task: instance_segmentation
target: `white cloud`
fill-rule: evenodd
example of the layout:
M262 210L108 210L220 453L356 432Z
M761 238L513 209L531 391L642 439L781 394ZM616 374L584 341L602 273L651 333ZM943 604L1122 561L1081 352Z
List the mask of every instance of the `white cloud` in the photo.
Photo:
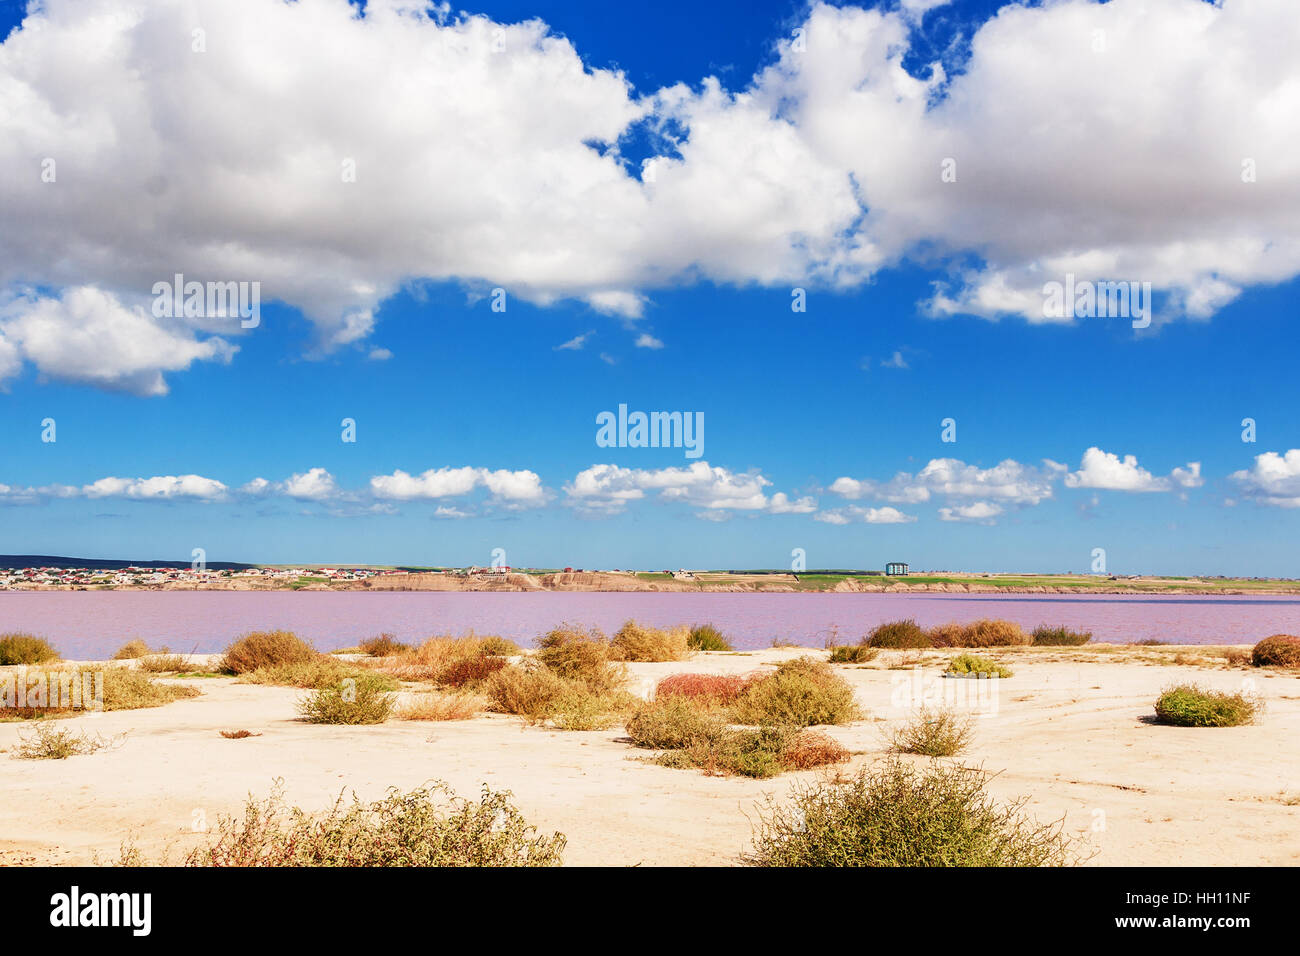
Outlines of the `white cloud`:
M465 466L456 468L448 467L427 470L416 477L399 469L390 475L373 476L370 480L370 488L373 495L379 499L400 500L435 499L464 496L481 487L486 487L496 501L510 507L528 507L544 504L549 496L537 473L527 470L493 470Z
M557 346L552 350L580 350L584 347L586 340L594 334L594 332L588 332L576 336Z
M0 290L26 283L98 297L102 308L73 310L62 292L25 325L0 330L0 376L29 360L51 375L154 395L166 389L161 373L230 356L230 346L134 317L120 330L100 319L112 302L132 303L180 266L192 280L261 281L263 298L298 306L317 326L320 350L365 338L380 304L407 281L453 279L546 304L571 297L630 322L642 316L653 289L688 282L860 284L923 248L932 263L981 261L937 293L931 311L1042 318L1042 284L1072 271L1081 279L1145 280L1172 294L1174 311L1207 316L1250 285L1283 281L1300 272L1300 59L1300 21L1290 0L1119 0L1006 7L975 31L963 69L918 80L905 72L910 20L935 3L909 0L896 12L813 5L802 30L807 53L781 42L778 60L737 91L710 77L635 96L620 73L585 67L578 50L536 20L505 26L400 0L371 0L364 18L345 0L45 0L5 42L0 60L0 168L31 173L0 176L0 208L21 227L0 233ZM625 171L616 142L642 119L672 139L676 155L651 157L638 179ZM50 329L97 329L110 345L95 352ZM57 181L41 182L41 158L57 161ZM189 50L195 23L205 30L206 53ZM941 182L940 163L955 160L956 182ZM1241 181L1247 159L1258 181Z
M901 471L886 482L839 477L829 486L832 492L850 500L872 498L897 503L922 503L930 500L933 495L956 498L993 498L1016 504L1035 505L1052 496L1052 469L1050 465L1040 469L1008 459L990 468L983 469L955 458L931 459L916 475Z
M304 473L295 473L283 483L282 490L285 495L296 499L310 501L323 501L336 497L340 490L333 476L325 468L315 467Z
M857 522L872 524L896 524L916 522L917 518L889 506L874 508L852 505L819 512L813 518L817 521L834 525L845 525Z
M664 343L659 339L654 336L647 333L642 333L637 338L635 342L635 347L655 350L664 349Z
M1128 455L1121 457L1093 446L1087 449L1082 458L1080 469L1064 476L1065 486L1072 488L1087 488L1141 493L1170 491L1173 487L1194 488L1203 484L1199 462L1190 462L1184 467L1174 469L1169 477L1158 477L1139 465L1136 456Z
M568 503L592 515L621 513L628 503L655 493L660 500L681 503L708 511L743 511L779 514L806 514L815 510L817 504L809 497L792 500L784 493L766 494L765 490L772 482L758 472L736 473L725 468L712 466L707 462L696 462L686 467L671 467L655 470L633 469L611 464L596 464L578 473L564 488Z
M182 319L156 319L142 305L126 306L114 295L89 286L66 288L58 298L23 295L0 305L0 382L17 372L23 359L32 362L40 373L55 379L148 396L167 395L168 389L163 372L187 369L196 361L228 362L238 349L217 336L199 340ZM6 228L5 233L16 236L24 230ZM0 249L6 241L0 236Z
M1003 514L1004 509L1000 505L983 501L979 501L966 505L939 508L940 520L947 521L974 522L991 524L995 518Z
M881 361L880 365L884 368L904 369L908 369L911 367L900 350L896 350L890 358Z
M1249 470L1238 470L1229 477L1240 486L1242 496L1261 504L1285 508L1300 508L1300 449L1291 449L1282 454L1267 452L1256 456L1253 467Z
M124 498L150 500L185 499L216 500L225 498L228 488L219 481L191 474L180 476L159 476L148 478L131 478L105 477L83 487L80 492L89 499L110 498Z
M386 348L377 348L370 349L368 354L368 358L373 361L387 361L393 357L392 351Z

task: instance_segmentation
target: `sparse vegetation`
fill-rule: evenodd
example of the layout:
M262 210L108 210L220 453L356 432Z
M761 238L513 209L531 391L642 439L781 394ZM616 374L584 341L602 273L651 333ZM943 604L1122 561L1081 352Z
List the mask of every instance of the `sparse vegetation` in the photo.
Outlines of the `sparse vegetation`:
M1154 703L1158 723L1187 727L1224 727L1237 726L1252 723L1262 706L1256 698L1240 693L1229 693L1205 689L1193 684L1184 684L1167 688Z
M702 651L730 651L735 650L729 640L712 624L694 625L689 632L688 645L691 650Z
M1036 646L1080 646L1091 641L1092 635L1091 631L1076 631L1063 626L1043 626L1036 627L1032 633L1032 644Z
M962 647L979 648L998 646L1008 646L1029 645L1033 639L1016 622L997 619L981 619L966 625L964 630Z
M653 662L678 661L689 655L689 630L683 626L661 629L643 625L629 619L616 633L611 643L613 652L624 661Z
M238 639L229 646L217 667L223 673L241 675L260 669L266 669L284 665L303 664L324 656L292 632L282 631L249 633Z
M92 737L85 733L76 733L70 730L60 729L48 724L38 724L29 735L19 735L19 742L12 755L19 759L65 759L72 756L93 754L112 745L113 741L108 740L99 735Z
M948 757L957 755L968 746L974 735L973 721L969 715L962 715L950 710L939 709L933 710L922 706L911 719L895 730L891 741L893 749L899 752L934 757Z
M580 682L590 691L598 694L617 689L625 680L626 672L622 665L614 663L611 645L601 632L595 629L588 630L569 625L561 625L539 639L536 659L560 677Z
M865 643L874 648L904 649L928 648L932 645L925 631L912 619L908 619L883 623L875 627L867 637Z
M1014 672L1009 668L990 658L981 656L963 653L950 660L946 672L950 674L963 675L977 675L987 677L1007 678L1012 677Z
M948 622L926 629L926 635L930 646L938 648L949 647L965 647L966 626L956 622Z
M267 666L244 673L240 678L240 682L265 685L295 687L305 689L319 690L339 685L343 680L364 678L380 683L388 690L396 690L397 683L388 676L347 664L330 656L322 654L301 662Z
M698 743L712 742L722 735L728 725L725 718L698 705L689 698L673 694L642 704L636 708L626 725L628 735L636 746L649 749L670 750L684 749Z
M554 713L557 699L572 687L571 683L546 666L534 661L527 661L522 664L509 666L493 674L485 684L485 691L499 712L521 716L533 723L544 720Z
M847 783L818 783L796 787L790 804L768 797L756 828L753 850L741 860L751 866L857 867L874 866L936 867L940 866L1001 867L1060 866L1075 862L1075 842L1065 835L1061 823L1042 825L1021 814L1023 799L1001 807L987 794L985 775L978 769L936 763L918 770L897 759L863 771Z
M740 695L754 678L737 675L720 675L687 673L672 675L661 680L656 686L655 695L658 700L671 696L680 696L711 705L725 706L734 703Z
M423 721L452 721L472 719L478 712L486 708L488 701L477 694L432 692L414 695L409 699L398 704L394 708L392 716L400 720Z
M774 673L762 676L750 682L732 707L733 716L738 723L802 727L825 724L843 724L858 718L861 713L855 702L852 687L826 663L809 657L801 657L781 664Z
M1256 666L1274 666L1288 668L1300 667L1300 637L1280 634L1263 639L1255 645L1252 651L1252 663Z
M0 665L26 665L41 664L59 660L59 653L45 639L24 633L10 633L0 635Z
M392 714L394 703L393 696L390 692L391 683L381 676L367 673L315 691L300 701L298 707L299 715L309 723L358 725L382 723Z
M137 666L139 670L149 673L177 673L185 670L187 666L184 656L172 654L151 654L140 659Z
M259 733L254 733L245 729L238 729L240 730L222 731L219 733L223 738L230 739L244 739L262 735Z
M495 792L484 786L478 802L457 798L446 784L439 783L405 793L392 789L385 799L367 804L354 797L350 805L341 796L329 812L314 816L298 808L286 808L279 783L265 801L249 797L242 817L222 817L215 828L215 839L208 845L191 851L184 860L185 866L260 867L338 866L355 867L403 866L422 867L534 867L559 865L566 840L561 833L541 837L510 801L509 792Z
M862 645L842 645L829 647L830 654L829 663L850 663L857 664L871 662L879 653L879 648Z
M763 779L788 770L799 770L846 761L849 756L848 751L823 733L782 726L766 726L756 729L724 729L716 735L697 739L685 747L669 750L657 757L655 762L663 766L679 769L694 768L712 775L737 775Z

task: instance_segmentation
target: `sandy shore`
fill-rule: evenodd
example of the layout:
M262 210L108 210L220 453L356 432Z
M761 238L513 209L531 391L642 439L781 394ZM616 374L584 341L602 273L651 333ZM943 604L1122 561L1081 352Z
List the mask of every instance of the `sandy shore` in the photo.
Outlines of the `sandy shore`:
M113 750L62 760L19 760L0 754L0 863L81 864L112 861L128 834L151 857L170 849L173 859L202 838L191 830L194 820L237 811L250 791L262 797L279 776L289 802L311 809L326 808L343 788L373 800L391 786L408 789L430 780L446 780L463 796L474 796L482 784L511 791L530 822L568 836L569 865L730 865L747 846L756 804L764 794L785 795L795 781L817 779L817 771L761 781L716 777L649 765L620 730L572 733L521 725L517 718L488 714L469 721L434 723L393 721L377 726L317 726L296 720L294 704L304 692L207 677L190 681L203 695L154 709L80 716L60 724L125 739ZM1300 677L1261 669L1175 664L1166 649L1000 651L1017 673L999 686L996 703L984 701L974 743L962 760L998 773L989 788L999 798L1028 797L1026 811L1043 820L1065 818L1067 829L1089 837L1095 865L1296 865L1300 853ZM863 722L827 731L856 753L848 770L885 758L885 733L909 713L900 700L907 687L933 693L964 681L938 680L943 652L926 652L921 671L894 669L906 662L903 652L884 652L872 665L839 667L869 714ZM1257 725L1222 729L1184 729L1149 724L1153 698L1168 684L1190 680L1233 692L1251 680L1267 706ZM746 654L699 654L687 663L631 665L634 689L675 672L744 673L808 651L768 650ZM30 724L0 722L0 748L12 748ZM218 732L243 728L262 736L228 741Z

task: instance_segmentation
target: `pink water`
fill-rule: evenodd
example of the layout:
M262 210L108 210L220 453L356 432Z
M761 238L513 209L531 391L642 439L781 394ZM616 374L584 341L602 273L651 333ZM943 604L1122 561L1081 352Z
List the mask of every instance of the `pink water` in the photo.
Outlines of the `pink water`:
M497 633L527 644L548 628L563 621L598 626L610 633L629 617L655 625L713 622L742 650L770 646L774 638L820 648L830 639L852 643L881 621L910 617L925 625L987 617L1012 619L1029 629L1045 622L1093 631L1095 641L1131 642L1154 638L1176 643L1251 643L1274 633L1300 633L1300 598L1258 597L1063 595L556 593L37 592L0 592L0 632L25 631L47 637L67 658L102 658L131 638L140 637L153 646L167 645L175 652L215 652L241 632L279 628L294 630L324 651L352 645L384 630L410 642L437 633Z

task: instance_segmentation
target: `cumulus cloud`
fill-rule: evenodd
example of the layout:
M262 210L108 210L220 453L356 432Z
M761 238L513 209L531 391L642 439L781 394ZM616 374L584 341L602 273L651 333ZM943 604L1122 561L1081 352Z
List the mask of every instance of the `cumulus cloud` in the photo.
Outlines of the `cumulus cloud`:
M1135 455L1120 456L1092 446L1084 452L1079 470L1065 475L1064 481L1067 487L1112 490L1141 493L1170 491L1175 487L1188 489L1203 485L1199 462L1188 462L1185 467L1175 468L1168 477L1160 477L1141 467Z
M496 501L510 507L528 507L543 504L549 497L537 473L527 470L512 471L503 469L493 470L465 466L431 469L415 476L399 469L389 475L374 476L370 480L370 490L376 498L394 500L430 500L467 495L479 487L486 487Z
M154 395L165 389L162 373L231 356L226 343L174 329L147 343L138 297L179 268L194 281L261 281L263 298L296 306L316 325L318 351L365 339L382 302L408 281L449 279L546 304L569 298L634 323L654 289L687 282L863 284L881 269L915 258L952 271L927 308L934 314L1018 315L1043 322L1041 285L1064 277L1151 281L1183 313L1207 316L1253 284L1283 281L1300 271L1300 37L1292 0L1120 0L1006 7L972 33L962 69L907 73L912 28L934 0L906 0L901 11L812 6L798 42L781 41L775 62L733 90L713 77L638 94L617 71L585 68L580 51L537 20L508 25L403 0L371 0L363 17L345 0L44 0L6 41L0 54L0 168L31 173L0 176L0 206L18 227L0 232L0 290L29 285L60 290L28 323L0 329L0 377L29 360L52 375ZM135 317L99 354L53 344L41 327L93 327L112 300ZM618 143L644 123L671 147L629 170ZM77 310L65 300L70 289L102 306Z
M613 514L622 512L628 503L653 494L663 501L677 502L707 511L741 511L780 514L806 514L815 510L817 504L810 498L791 499L784 493L766 494L765 490L772 482L758 472L736 473L722 467L711 466L708 462L696 462L686 467L670 467L656 470L632 469L611 464L596 464L579 473L563 487L569 503L583 512L594 514Z
M914 522L918 519L890 506L874 508L851 505L840 508L821 511L814 515L814 520L833 525L845 525L858 522L872 524L897 524Z
M80 492L86 497L92 499L109 498L123 498L149 500L183 499L216 500L225 498L228 488L219 481L191 474L179 476L159 476L148 478L131 478L105 477L83 487Z
M1048 462L1041 469L1008 459L990 468L983 469L956 459L931 459L918 473L899 472L892 479L882 482L844 477L837 478L830 486L830 491L850 500L870 498L897 503L924 503L936 495L953 498L992 498L1015 504L1035 505L1052 496L1052 477L1055 471Z
M664 344L662 341L649 333L641 333L635 341L635 346L639 348L645 348L655 350L664 349Z
M943 507L939 509L940 519L944 521L973 522L991 524L995 518L1003 514L1003 509L1000 505L983 501L979 501L966 505Z
M306 472L294 474L283 483L283 493L292 498L309 501L322 501L335 497L340 491L335 479L325 468L315 467Z
M1300 449L1291 449L1282 454L1267 452L1256 456L1252 469L1235 471L1229 478L1239 485L1243 496L1260 504L1285 508L1300 508Z

